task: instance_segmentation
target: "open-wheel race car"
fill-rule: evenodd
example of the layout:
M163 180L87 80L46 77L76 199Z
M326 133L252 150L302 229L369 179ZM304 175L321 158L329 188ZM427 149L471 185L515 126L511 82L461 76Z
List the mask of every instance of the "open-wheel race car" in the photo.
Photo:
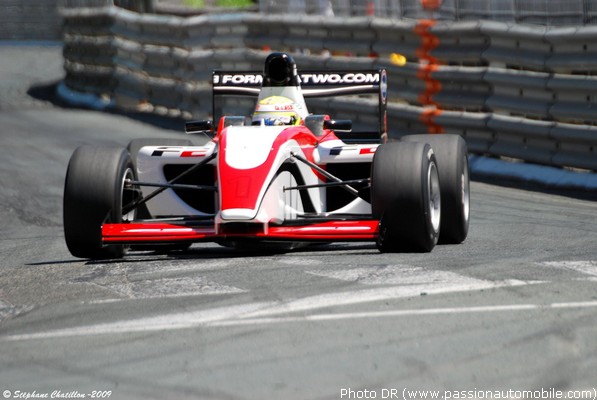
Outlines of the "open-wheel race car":
M289 249L306 244L354 241L373 241L381 252L430 252L437 243L461 243L467 237L469 222L469 178L466 143L459 135L409 135L390 141L387 132L387 75L385 69L358 71L298 71L292 57L284 53L271 53L266 60L263 72L237 72L215 71L213 75L214 105L218 96L250 98L254 108L249 116L222 115L216 127L212 121L193 121L186 123L187 138L175 139L135 139L125 148L82 146L76 149L69 162L64 188L64 230L68 250L78 258L120 258L130 249L180 249L196 242L214 242L225 246L258 248L272 246ZM356 132L351 120L335 120L332 115L308 113L306 100L317 98L320 108L325 96L333 98L346 95L356 99L368 95L376 100L376 126L368 132ZM202 143L192 140L207 135Z

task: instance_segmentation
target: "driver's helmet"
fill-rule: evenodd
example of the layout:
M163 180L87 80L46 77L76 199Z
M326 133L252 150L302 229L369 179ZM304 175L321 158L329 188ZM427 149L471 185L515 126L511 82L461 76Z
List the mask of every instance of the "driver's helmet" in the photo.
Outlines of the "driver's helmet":
M280 96L270 96L258 102L252 118L252 124L255 125L278 126L289 125L299 125L301 121L297 106L294 101L286 97Z

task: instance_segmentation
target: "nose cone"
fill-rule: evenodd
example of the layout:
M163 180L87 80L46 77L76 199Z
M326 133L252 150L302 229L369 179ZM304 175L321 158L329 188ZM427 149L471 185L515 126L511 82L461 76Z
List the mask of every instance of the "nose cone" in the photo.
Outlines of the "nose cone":
M222 131L219 144L220 148L220 155L218 161L218 180L221 215L223 219L230 220L236 219L243 220L254 218L269 183L268 179L277 169L274 164L279 146L275 144L277 138L286 127L232 126Z

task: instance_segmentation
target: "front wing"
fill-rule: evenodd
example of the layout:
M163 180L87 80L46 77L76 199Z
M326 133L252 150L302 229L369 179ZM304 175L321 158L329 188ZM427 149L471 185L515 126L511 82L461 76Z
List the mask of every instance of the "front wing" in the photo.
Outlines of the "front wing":
M267 225L258 232L245 233L239 232L217 232L213 226L159 222L104 224L102 228L103 244L164 244L180 242L210 242L232 240L290 241L302 242L317 241L369 241L377 239L379 220L350 220L348 221L330 221L311 223L300 225Z

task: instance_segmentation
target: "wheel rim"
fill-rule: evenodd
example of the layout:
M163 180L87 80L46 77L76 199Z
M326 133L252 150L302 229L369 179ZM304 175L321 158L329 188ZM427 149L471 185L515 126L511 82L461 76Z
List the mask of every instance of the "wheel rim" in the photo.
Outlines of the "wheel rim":
M131 181L134 180L134 174L132 168L127 168L123 176L121 184L121 194L122 192L121 200L121 210L135 201L137 196L137 191L133 188L127 187L126 182L127 180ZM136 216L136 208L127 213L122 215L122 222L129 222L134 220Z
M438 232L439 230L441 215L441 199L440 190L439 177L436 164L434 162L430 162L428 170L428 185L429 199L428 210L429 212L431 225L434 232Z
M464 165L463 172L461 178L462 203L463 208L464 220L467 221L469 220L470 206L470 185L468 164L468 160L466 156L464 156Z

